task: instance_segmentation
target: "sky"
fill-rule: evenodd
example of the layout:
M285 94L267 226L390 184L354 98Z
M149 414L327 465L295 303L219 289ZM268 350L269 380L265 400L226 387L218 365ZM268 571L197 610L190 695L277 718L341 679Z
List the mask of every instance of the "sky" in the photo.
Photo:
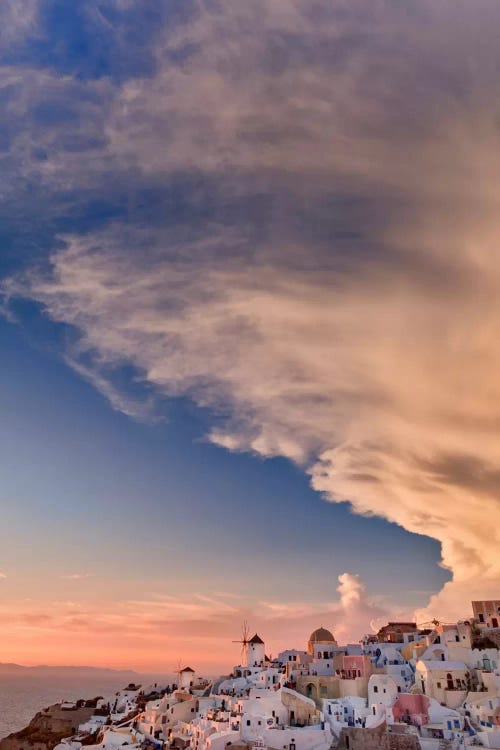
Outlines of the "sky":
M5 0L0 6L0 504L0 662L82 664L171 672L180 660L201 671L226 671L241 658L237 641L245 618L274 654L287 647L303 648L314 627L328 626L340 641L355 641L392 618L447 619L469 616L471 599L499 597L500 357L499 169L500 117L498 98L500 8L496 0L247 0L161 0L25 1Z

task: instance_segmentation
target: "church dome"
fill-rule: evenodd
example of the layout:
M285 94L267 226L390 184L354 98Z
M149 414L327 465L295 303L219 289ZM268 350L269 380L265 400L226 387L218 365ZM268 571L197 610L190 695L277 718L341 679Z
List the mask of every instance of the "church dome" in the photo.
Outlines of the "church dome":
M309 653L313 654L313 648L314 644L319 643L332 644L337 645L336 640L333 635L330 631L322 627L320 627L312 632L309 639L308 644L308 649Z

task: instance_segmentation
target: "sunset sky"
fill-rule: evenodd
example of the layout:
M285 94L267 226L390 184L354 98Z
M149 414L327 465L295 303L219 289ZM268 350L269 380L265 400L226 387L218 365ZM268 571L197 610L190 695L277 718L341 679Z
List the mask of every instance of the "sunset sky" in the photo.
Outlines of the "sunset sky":
M352 641L391 618L446 619L469 615L471 598L500 597L500 104L499 0L86 0L4 0L0 5L0 502L0 662L86 664L170 672L179 659L202 671L225 670L239 660L238 638L243 618L264 638L268 652L304 645L312 629L324 624L342 641Z

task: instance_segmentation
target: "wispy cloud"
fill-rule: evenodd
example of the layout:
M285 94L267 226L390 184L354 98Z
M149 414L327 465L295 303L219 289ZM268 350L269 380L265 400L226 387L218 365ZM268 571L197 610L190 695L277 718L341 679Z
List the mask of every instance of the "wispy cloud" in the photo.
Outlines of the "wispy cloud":
M0 44L4 53L15 43L19 43L19 40L31 33L36 32L39 13L40 0L26 0L21 7L19 3L14 0L4 0L0 6Z
M45 643L57 643L58 658L71 655L76 635L81 644L94 649L93 659L100 657L95 638L106 650L104 664L133 663L134 658L142 659L142 667L158 669L169 668L179 653L188 654L197 666L218 669L230 666L240 658L238 640L243 620L248 620L252 629L257 630L274 653L295 641L295 645L305 645L310 632L322 622L332 628L339 640L359 637L370 629L378 618L386 618L391 611L376 603L368 593L358 576L346 573L339 577L339 600L313 606L294 602L246 602L234 607L225 595L174 596L165 594L131 600L110 600L78 602L55 601L44 607L22 601L19 605L0 608L0 630L5 647L13 648L18 641L28 643L43 636Z

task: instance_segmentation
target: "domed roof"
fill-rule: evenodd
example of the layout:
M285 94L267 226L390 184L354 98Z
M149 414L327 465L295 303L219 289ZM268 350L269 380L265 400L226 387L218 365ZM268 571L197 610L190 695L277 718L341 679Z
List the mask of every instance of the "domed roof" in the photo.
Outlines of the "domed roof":
M314 645L319 643L320 644L329 644L338 645L332 633L328 630L322 627L320 627L311 633L308 643L308 648L307 646L308 653L312 655L314 652Z
M312 643L323 643L321 642L330 643L337 643L332 633L328 630L322 627L320 627L314 631L310 636L309 641Z

